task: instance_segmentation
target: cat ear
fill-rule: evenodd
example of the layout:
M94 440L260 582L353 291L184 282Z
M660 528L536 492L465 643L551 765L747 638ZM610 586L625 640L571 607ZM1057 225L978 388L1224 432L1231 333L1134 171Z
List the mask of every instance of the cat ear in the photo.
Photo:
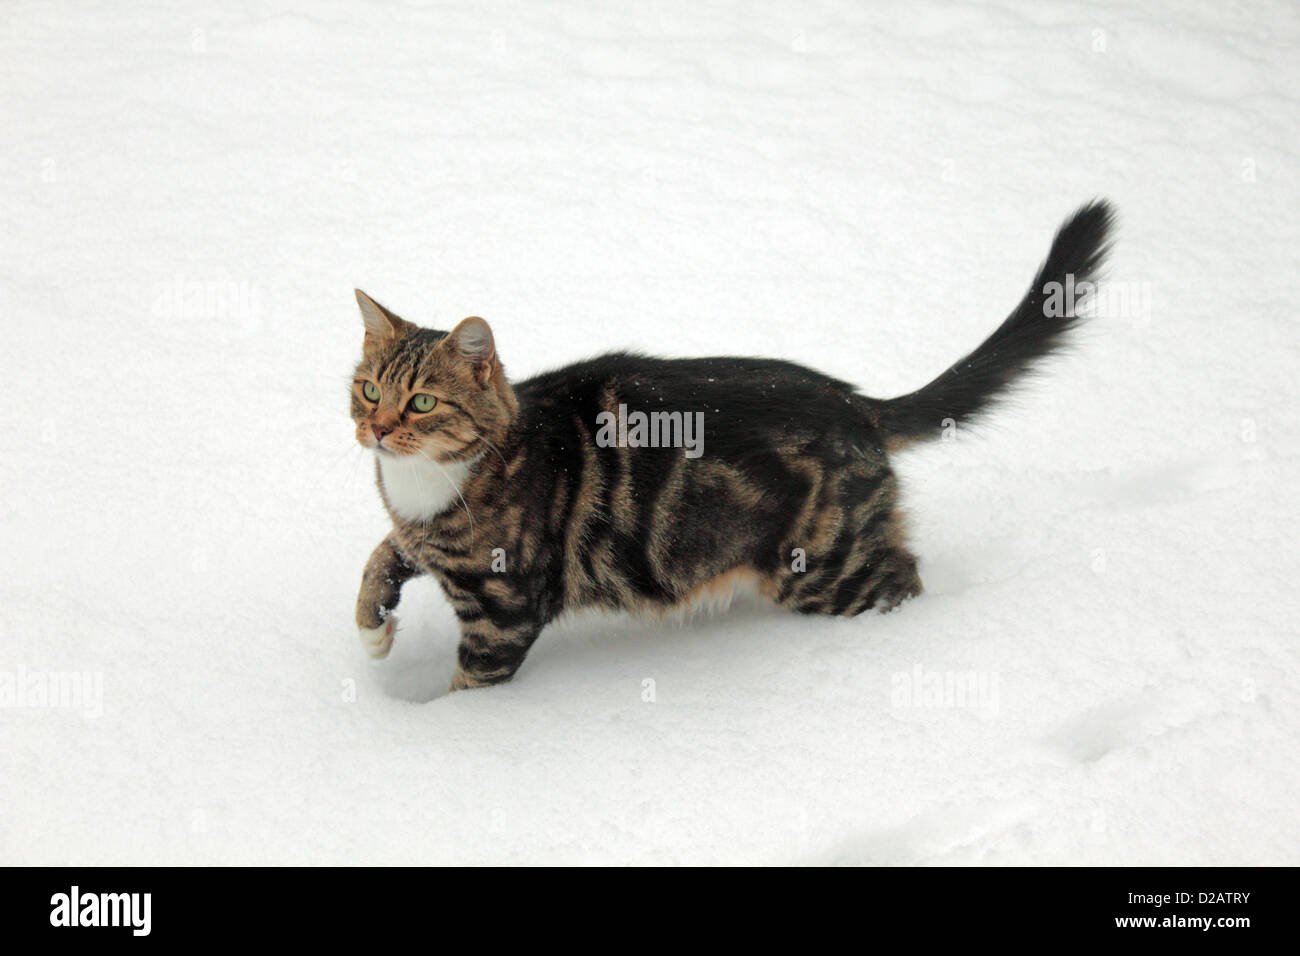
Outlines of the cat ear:
M447 344L468 362L476 380L481 387L486 386L491 374L495 357L495 349L493 336L487 321L475 316L464 319L447 336Z
M372 348L387 340L402 335L414 327L382 306L359 289L355 289L355 294L362 316L365 327L365 348Z

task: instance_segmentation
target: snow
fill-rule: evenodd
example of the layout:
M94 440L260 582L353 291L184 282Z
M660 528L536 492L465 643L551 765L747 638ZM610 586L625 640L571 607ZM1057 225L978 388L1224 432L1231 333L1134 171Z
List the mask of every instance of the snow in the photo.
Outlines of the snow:
M1297 498L1296 168L1300 14L1293 4L1150 3L674 4L373 4L290 0L277 4L9 5L2 11L3 87L4 426L0 438L0 863L499 863L1298 864ZM1062 217L1094 194L1112 198L1123 218L1109 273L1139 303L1091 322L1072 355L1056 363L986 428L907 454L899 463L927 593L893 614L842 621L787 617L754 598L681 628L617 617L580 616L548 629L513 684L444 697L456 648L452 612L428 578L408 585L392 655L370 662L351 618L362 565L386 529L369 458L354 442L345 389L362 341L354 285L410 319L442 328L469 314L486 316L515 378L618 346L678 356L742 352L800 360L885 396L914 389L980 340L1017 301ZM40 692L71 671L86 675L83 705L41 706Z

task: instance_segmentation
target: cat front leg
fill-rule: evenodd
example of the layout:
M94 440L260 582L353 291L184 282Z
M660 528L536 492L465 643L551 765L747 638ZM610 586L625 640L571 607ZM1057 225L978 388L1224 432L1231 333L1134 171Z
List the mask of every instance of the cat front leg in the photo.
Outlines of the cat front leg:
M422 572L400 551L391 533L373 551L364 570L356 605L355 617L362 646L369 656L376 659L385 658L391 649L397 621L393 610L399 602L401 589L405 582Z

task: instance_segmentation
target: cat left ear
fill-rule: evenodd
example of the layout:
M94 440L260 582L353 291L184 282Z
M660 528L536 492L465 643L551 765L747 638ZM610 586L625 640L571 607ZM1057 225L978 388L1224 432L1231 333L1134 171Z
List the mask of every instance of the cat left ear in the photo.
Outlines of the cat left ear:
M494 339L488 323L483 319L477 316L464 319L449 333L447 340L450 346L469 363L477 383L482 387L486 387L491 376L495 355Z
M399 337L414 327L410 324L385 308L360 290L356 288L355 294L362 316L365 327L365 347L368 349L378 345L389 339Z

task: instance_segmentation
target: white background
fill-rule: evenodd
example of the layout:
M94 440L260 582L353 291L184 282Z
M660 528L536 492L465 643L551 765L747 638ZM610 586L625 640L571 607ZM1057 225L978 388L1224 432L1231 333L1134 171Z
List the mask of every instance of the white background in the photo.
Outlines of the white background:
M1297 655L1297 93L1300 16L1292 3L700 4L391 4L294 0L277 4L7 4L0 13L3 345L0 504L0 672L102 674L102 716L36 705L0 708L0 863L418 862L1299 863ZM429 579L409 586L393 656L373 665L358 647L351 614L362 563L386 529L368 459L354 443L346 390L362 338L353 285L412 320L443 329L469 313L489 318L508 372L518 378L613 347L678 356L745 353L797 359L887 397L921 385L990 332L1023 293L1061 218L1095 194L1112 198L1123 217L1108 276L1149 294L1149 307L1100 319L990 426L899 459L927 593L895 614L842 621L788 617L755 600L684 629L614 617L582 616L549 629L512 685L443 697L455 661L453 615ZM971 673L995 690L973 707L924 689Z

